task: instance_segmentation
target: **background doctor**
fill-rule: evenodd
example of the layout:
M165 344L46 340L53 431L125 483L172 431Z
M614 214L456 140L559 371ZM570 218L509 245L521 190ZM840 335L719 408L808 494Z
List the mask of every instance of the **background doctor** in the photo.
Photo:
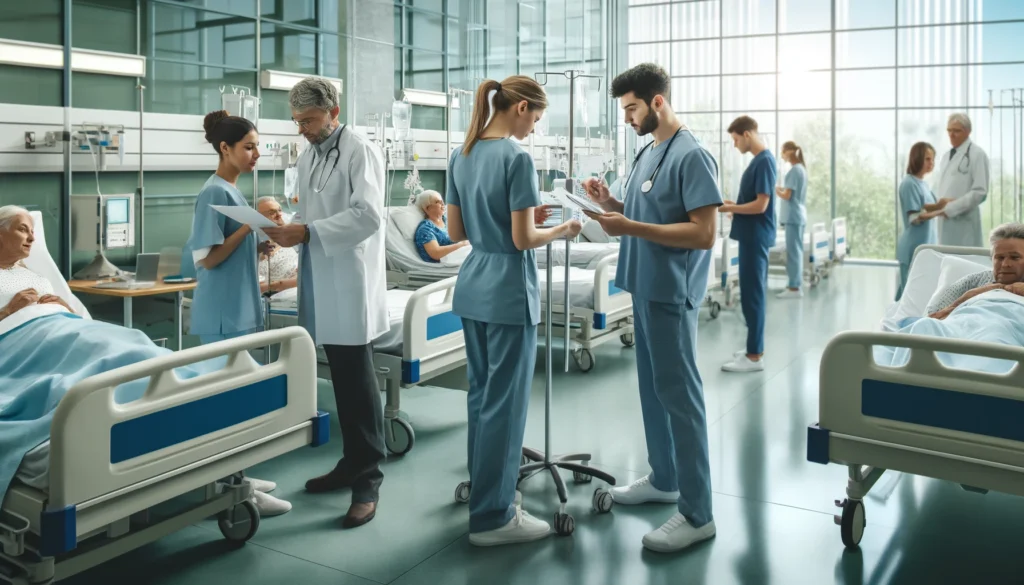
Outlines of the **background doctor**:
M339 98L335 86L321 78L309 77L296 84L288 95L293 118L310 146L299 162L300 217L307 223L265 229L266 234L282 246L302 245L299 280L299 320L325 352L331 372L344 445L344 456L331 472L306 482L306 491L317 493L352 487L352 502L344 521L345 528L361 526L374 518L383 475L378 464L384 459L383 411L372 361L372 341L388 330L382 209L384 200L384 169L382 153L367 140L339 123Z
M981 247L984 242L980 204L986 199L989 187L990 173L989 160L986 153L970 139L972 125L968 115L954 112L948 119L947 130L952 149L942 157L935 194L940 204L944 204L944 214L939 217L938 242L943 245Z

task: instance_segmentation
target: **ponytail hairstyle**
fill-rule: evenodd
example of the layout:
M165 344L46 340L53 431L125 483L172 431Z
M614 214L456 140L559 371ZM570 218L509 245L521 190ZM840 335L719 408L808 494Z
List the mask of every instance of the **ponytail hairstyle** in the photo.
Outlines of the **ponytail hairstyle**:
M533 111L546 109L548 104L545 92L538 82L526 76L516 75L507 78L501 82L489 79L485 80L477 89L471 121L467 130L462 154L468 156L494 115L507 110L523 101L527 102L529 110Z
M788 141L783 144L782 149L783 152L788 151L793 151L797 160L799 164L806 166L804 159L803 154L802 148L793 141Z
M220 148L221 143L226 143L228 147L232 147L241 140L250 132L256 130L255 125L246 118L230 115L225 109L209 113L205 116L203 125L205 132L205 139L210 143L221 158L223 158L223 154Z

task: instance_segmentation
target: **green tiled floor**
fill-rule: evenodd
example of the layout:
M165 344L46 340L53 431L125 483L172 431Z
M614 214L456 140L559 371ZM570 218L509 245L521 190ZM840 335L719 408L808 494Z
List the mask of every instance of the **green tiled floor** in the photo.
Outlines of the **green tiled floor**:
M249 585L299 583L450 585L486 583L561 584L755 584L1024 583L1024 560L1014 528L1024 523L1024 500L998 494L976 495L950 484L909 476L884 476L865 502L868 524L860 552L845 552L832 519L834 499L844 496L846 469L807 463L805 454L806 426L817 418L818 361L826 343L838 330L874 328L894 290L893 269L846 266L801 301L769 301L766 373L741 375L721 373L718 366L744 343L745 329L736 311L724 311L717 321L701 321L699 356L706 392L717 538L681 555L658 555L641 550L641 537L673 513L673 506L616 507L610 515L597 516L588 510L594 485L571 486L570 510L578 520L575 535L512 547L479 550L468 545L466 508L452 503L455 486L465 478L465 393L437 388L411 389L403 395L402 410L409 413L417 433L415 450L386 464L378 517L363 529L340 530L340 519L349 504L349 494L307 495L301 490L305 479L330 469L341 452L337 427L327 447L299 450L249 471L251 475L278 481L278 494L296 506L286 516L265 519L253 541L237 551L223 543L213 521L207 521L71 580L76 584L106 584L129 574L136 584L211 584L229 581ZM615 343L596 349L596 368L588 374L560 371L562 360L556 356L553 440L556 452L589 450L596 464L626 483L648 472L632 351ZM551 481L539 475L523 486L525 508L546 519L558 509ZM543 447L543 361L539 360L527 433L527 444ZM463 370L430 382L439 387L465 389ZM321 387L321 408L334 410L330 391Z

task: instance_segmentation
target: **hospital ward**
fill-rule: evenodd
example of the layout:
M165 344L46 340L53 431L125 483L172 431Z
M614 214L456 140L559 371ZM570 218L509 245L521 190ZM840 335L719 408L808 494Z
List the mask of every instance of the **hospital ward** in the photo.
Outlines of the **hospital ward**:
M0 2L0 585L342 584L347 585L863 585L1024 583L1019 527L1024 525L1024 45L1024 1L1004 0L37 0Z

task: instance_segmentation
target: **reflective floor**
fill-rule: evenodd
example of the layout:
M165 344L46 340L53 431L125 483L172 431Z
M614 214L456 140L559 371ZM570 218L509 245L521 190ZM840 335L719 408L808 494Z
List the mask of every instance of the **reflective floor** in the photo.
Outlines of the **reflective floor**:
M769 301L766 372L759 374L725 374L718 366L743 344L745 329L738 312L727 310L714 322L705 315L699 335L699 357L707 401L717 538L681 555L660 555L642 550L641 537L673 514L673 505L618 506L608 516L590 513L590 495L596 485L571 486L570 511L576 518L576 534L513 547L477 549L468 544L466 507L453 504L454 487L465 478L465 393L438 388L466 388L463 370L404 394L403 406L416 428L416 446L410 454L387 462L379 512L373 523L356 530L342 530L339 522L349 503L349 493L309 496L301 488L307 478L330 469L341 452L337 426L327 447L300 450L251 470L251 475L279 482L278 496L291 500L295 508L285 516L265 519L251 543L236 551L222 540L214 521L204 522L70 580L76 584L107 583L131 573L133 583L199 584L229 581L248 585L294 583L382 584L557 583L755 584L1022 583L1024 560L1014 527L1024 524L1024 500L999 494L976 495L951 484L910 476L885 474L865 501L867 528L859 551L845 553L833 517L833 500L844 496L846 468L807 463L805 449L806 426L817 419L818 361L826 342L839 330L874 328L895 289L893 268L845 266L800 301ZM562 371L562 357L555 356L552 442L556 452L590 451L594 463L626 483L648 472L632 351L614 343L598 348L593 372ZM547 519L558 509L551 479L539 475L523 485L525 509ZM539 360L527 435L528 444L543 449L544 363ZM335 411L330 391L321 385L321 409Z

